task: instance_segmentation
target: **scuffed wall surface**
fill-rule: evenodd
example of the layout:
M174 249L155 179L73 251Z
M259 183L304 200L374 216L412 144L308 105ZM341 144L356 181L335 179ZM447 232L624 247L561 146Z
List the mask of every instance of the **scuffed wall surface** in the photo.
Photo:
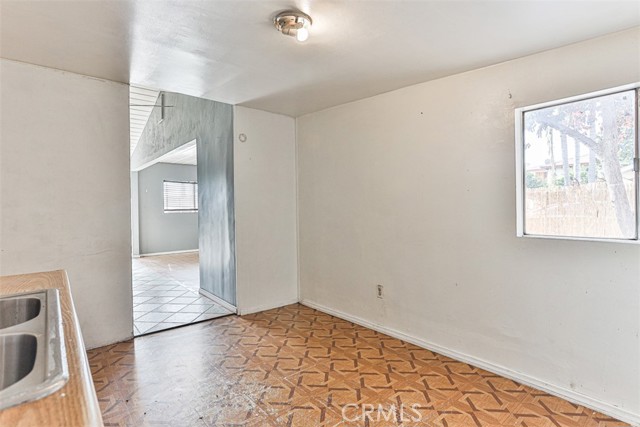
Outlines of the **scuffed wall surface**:
M234 107L235 140L234 145L234 185L236 224L237 277L238 310L243 314L259 311L292 303L298 301L297 276L297 262L295 124L295 118L243 107Z
M165 92L165 105L172 106L165 109L165 118L160 123L161 113L160 108L155 108L151 115L132 157L132 169L136 169L186 143L195 139L197 143L199 196L199 210L198 215L199 229L200 273L200 287L234 305L236 301L235 270L235 238L234 215L233 172L233 107L227 104L179 94Z
M130 196L128 86L37 66L0 60L1 107L0 128L0 274L4 275L63 269L68 272L73 297L86 346L91 348L131 338L133 326L131 282Z

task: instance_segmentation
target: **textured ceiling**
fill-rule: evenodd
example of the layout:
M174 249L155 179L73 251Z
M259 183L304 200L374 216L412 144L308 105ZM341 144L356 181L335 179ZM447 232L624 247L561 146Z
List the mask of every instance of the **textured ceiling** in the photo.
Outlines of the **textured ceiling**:
M177 92L296 116L439 77L488 65L640 25L640 1L484 1L355 1L351 0L283 1L270 0L146 1L121 0L63 1L1 0L0 5L0 53L2 57L167 91ZM273 14L294 5L310 14L314 21L309 41L301 43L280 34L272 27Z

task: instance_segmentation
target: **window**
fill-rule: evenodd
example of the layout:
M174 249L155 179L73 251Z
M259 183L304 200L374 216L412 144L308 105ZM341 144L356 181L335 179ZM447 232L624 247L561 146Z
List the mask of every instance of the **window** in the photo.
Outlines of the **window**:
M516 110L516 132L518 215L518 236L638 241L639 220L638 215L639 196L638 181L638 85L627 87L539 105Z
M164 213L181 212L197 212L198 208L198 197L197 182L163 181L164 191Z

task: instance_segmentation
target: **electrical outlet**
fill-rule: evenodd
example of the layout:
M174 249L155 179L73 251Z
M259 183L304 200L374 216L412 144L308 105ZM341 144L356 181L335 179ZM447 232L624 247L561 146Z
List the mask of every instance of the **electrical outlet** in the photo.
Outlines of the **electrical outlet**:
M379 298L383 298L383 285L379 284L378 286L377 284L377 297Z

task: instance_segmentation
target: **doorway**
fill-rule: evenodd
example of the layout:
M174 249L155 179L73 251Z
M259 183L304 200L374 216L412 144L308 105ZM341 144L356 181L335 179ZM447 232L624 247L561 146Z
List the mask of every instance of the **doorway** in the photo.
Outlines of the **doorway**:
M132 169L131 175L132 227L132 271L134 327L134 336L142 335L231 314L230 308L201 290L199 241L200 235L199 218L198 151L197 141L194 139L180 145L175 143L172 150ZM156 136L152 131L163 125L166 115L162 112L158 121L158 108L165 108L163 94L143 89L131 87L132 158L135 152L134 137L145 144L145 133Z

